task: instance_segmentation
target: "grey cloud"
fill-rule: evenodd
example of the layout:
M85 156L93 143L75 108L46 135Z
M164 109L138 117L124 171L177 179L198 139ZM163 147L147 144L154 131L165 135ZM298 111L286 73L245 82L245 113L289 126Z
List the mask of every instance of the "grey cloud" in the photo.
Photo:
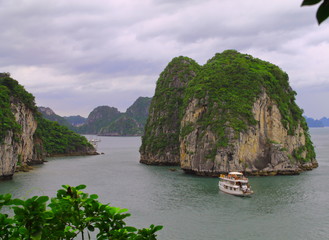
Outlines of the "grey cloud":
M202 64L216 53L228 49L235 49L277 64L290 75L291 83L303 92L303 87L323 83L329 74L326 66L329 59L324 56L319 56L320 52L327 49L329 32L325 24L320 27L316 26L314 8L300 8L300 0L266 2L259 0L232 1L228 0L181 0L177 1L169 0L124 0L120 1L108 0L69 0L46 1L38 0L13 0L0 2L0 24L2 31L0 35L0 70L5 71L10 70L14 76L31 90L37 90L37 98L40 104L51 106L53 100L51 91L57 99L67 99L68 104L62 104L66 108L78 109L76 102L86 106L90 104L99 105L107 105L104 101L115 102L114 106L123 108L129 106L127 99L133 96L152 95L157 77L169 61L175 56L184 55L192 58ZM75 96L78 101L71 101L70 96ZM307 66L317 70L315 75ZM83 94L89 94L90 99L83 98ZM135 86L136 92L131 91ZM299 101L304 105L306 101ZM58 78L59 83L54 85Z

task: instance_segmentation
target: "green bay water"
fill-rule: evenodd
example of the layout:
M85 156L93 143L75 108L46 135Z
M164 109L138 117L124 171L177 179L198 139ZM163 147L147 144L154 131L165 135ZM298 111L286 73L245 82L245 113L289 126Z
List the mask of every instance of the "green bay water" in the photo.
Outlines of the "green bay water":
M152 224L165 226L158 234L159 240L242 239L246 240L309 239L329 239L329 189L327 185L329 180L329 128L311 129L312 140L315 144L319 168L296 176L254 177L250 177L250 182L255 194L249 198L244 198L228 195L219 191L217 178L204 178L186 174L177 167L148 166L139 163L139 154L138 150L141 143L140 137L96 137L101 139L97 149L105 155L78 157L49 158L47 163L35 167L33 171L26 173L17 173L11 181L0 182L0 194L11 193L14 197L27 198L36 195L43 195L54 196L56 192L63 184L76 185L87 184L86 192L98 194L102 203L109 203L113 206L129 209L132 216L127 219L127 224L139 227L147 227Z

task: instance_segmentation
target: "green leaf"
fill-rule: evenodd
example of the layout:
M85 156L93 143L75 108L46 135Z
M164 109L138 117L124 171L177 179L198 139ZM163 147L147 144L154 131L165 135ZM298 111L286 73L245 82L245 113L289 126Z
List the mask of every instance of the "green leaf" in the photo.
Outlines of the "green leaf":
M109 206L106 204L101 204L99 208L99 211L104 211L106 208L107 207Z
M323 0L305 0L303 1L301 6L305 6L314 5L322 1Z
M37 200L38 203L44 203L48 201L49 199L49 197L47 196L40 196Z
M92 199L98 199L98 195L96 194L91 194L90 197Z
M316 12L316 17L318 21L318 24L322 24L321 23L328 18L329 14L329 0L324 0L324 1L320 6L318 9L317 14Z
M32 240L41 240L42 238L41 239L42 235L41 237L41 232L40 232L36 234L31 237Z
M8 200L11 199L12 195L10 194L5 194L4 196L4 200Z
M15 216L24 216L25 214L25 213L24 209L17 207L12 207L12 209L13 209L15 214L17 215Z
M120 214L128 211L128 209L124 209L116 208L116 213Z
M136 232L137 230L135 227L127 226L122 229L124 229L128 231L129 232Z
M157 225L159 226L155 226L153 230L154 230L154 232L158 231L164 228L162 227L164 226Z
M11 199L12 195L10 194L3 194L5 195L0 195L0 200L4 200L5 202Z
M102 204L97 201L98 195L92 194L89 199L87 194L83 193L76 188L64 185L67 191L62 189L58 191L57 197L52 198L50 203L47 209L45 203L49 200L49 196L35 196L25 201L18 199L10 199L9 195L0 195L0 202L4 202L4 199L8 199L6 205L10 205L15 215L11 218L6 214L0 214L0 239L28 239L32 240L49 239L74 239L83 231L87 233L90 240L89 232L98 231L97 239L149 239L156 240L154 233L163 227L151 225L151 229L137 229L133 227L125 227L126 223L122 220L131 215L127 213L123 214L129 210L116 207L112 207L107 204ZM8 229L14 233L14 238L8 238L7 235L3 235L3 230L7 231ZM77 188L84 188L86 185L81 185Z
M27 235L28 231L25 227L20 227L19 229L19 233L23 235Z
M12 205L24 205L24 201L20 199L13 199L11 202Z
M50 211L46 211L44 214L43 218L46 219L52 219L54 217L54 213Z
M81 190L86 188L86 185L82 185L84 184L80 185L74 188L78 189L76 190Z

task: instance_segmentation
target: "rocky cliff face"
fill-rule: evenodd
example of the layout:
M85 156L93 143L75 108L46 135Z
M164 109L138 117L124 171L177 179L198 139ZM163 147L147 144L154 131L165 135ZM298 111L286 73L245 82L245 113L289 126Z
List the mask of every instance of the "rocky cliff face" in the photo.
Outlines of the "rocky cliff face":
M127 109L128 110L124 113L119 112L117 108L106 106L100 106L94 109L89 115L86 123L83 125L75 129L74 130L80 133L87 134L94 134L106 136L141 136L144 132L144 128L148 114L148 110L151 102L151 98L145 97L140 97Z
M294 135L289 135L287 129L283 126L281 114L275 102L269 98L266 92L262 92L259 97L253 105L252 112L257 124L253 126L249 126L247 130L239 133L237 137L232 128L227 128L225 133L228 138L228 146L216 148L218 140L215 133L209 128L203 129L199 126L188 134L180 139L180 154L181 166L185 171L201 175L216 176L221 173L225 173L231 171L242 171L252 175L296 174L318 166L314 159L308 162L300 161L296 158L296 152L301 148L300 159L306 159L307 152L304 148L308 134L299 124ZM186 124L197 123L202 115L206 111L206 107L201 107L195 100L190 103L182 120L182 127L186 126Z
M56 115L54 111L48 107L44 107L40 106L42 107L38 107L38 111L42 114L48 116Z
M105 127L100 130L98 135L103 136L141 136L143 133L143 126L134 119L126 116L124 116L116 120L106 127Z
M290 88L287 75L274 65L234 51L225 51L208 61L189 81L188 86L184 89L181 116L176 118L175 124L171 123L171 131L179 134L179 141L174 143L180 152L161 152L162 148L166 149L166 146L158 146L157 151L147 151L150 143L146 144L144 138L141 153L141 162L151 164L167 164L172 163L166 156L177 159L181 167L187 172L202 175L215 176L221 173L232 171L242 171L256 175L297 174L302 171L317 167L314 150L302 112L294 102L295 92ZM154 116L165 118L168 113L154 107L157 103L152 102L148 122L154 122ZM146 132L151 136L145 136L146 139L151 138L163 129L162 125L152 124Z
M68 128L71 130L74 130L73 126L68 122L65 118L58 115L51 109L48 107L44 107L40 106L42 107L38 107L38 111L41 113L44 118L49 120L51 121L55 121L59 123L59 124Z
M79 115L75 115L77 116L72 116L64 117L66 116L62 117L67 120L72 126L77 127L82 126L87 120L87 119Z
M121 115L117 108L106 106L100 106L96 108L89 114L87 121L87 124L96 123L94 122L103 121L104 118L105 119L108 121L112 121L120 117Z
M149 108L151 102L151 98L147 97L139 97L127 110L125 114L128 117L134 119L140 124L143 129L145 125L147 120Z
M105 106L99 106L94 109L89 115L85 124L77 129L78 132L88 134L98 134L100 130L104 127L109 125L112 122L116 120L122 116L122 113L118 111L118 109L113 107Z
M13 175L15 171L23 171L28 170L30 165L38 163L42 163L46 155L54 155L58 154L67 155L78 155L97 154L96 151L87 139L54 122L49 121L41 117L37 110L34 100L34 96L26 91L17 81L11 78L9 74L0 74L0 179L10 179Z
M17 168L24 168L24 166L36 163L42 162L42 155L37 155L34 151L34 140L33 136L35 131L37 127L37 123L35 119L34 120L34 115L31 109L27 108L25 104L11 97L11 110L14 115L16 122L21 126L21 130L20 134L17 134L12 131L8 131L3 141L0 145L0 167L1 171L0 174L0 178L11 178Z
M179 152L179 133L181 113L181 108L183 101L186 88L190 79L194 78L198 70L199 66L194 60L184 57L179 57L172 60L161 74L157 83L157 87L149 109L149 115L147 123L145 127L145 134L142 139L142 145L140 149L141 157L141 162L147 164L170 165L180 165Z
M109 136L139 136L143 135L144 131L144 127L146 123L149 108L151 100L151 98L145 97L139 97L127 110L121 117L113 121L108 123L108 124L99 130L98 135Z

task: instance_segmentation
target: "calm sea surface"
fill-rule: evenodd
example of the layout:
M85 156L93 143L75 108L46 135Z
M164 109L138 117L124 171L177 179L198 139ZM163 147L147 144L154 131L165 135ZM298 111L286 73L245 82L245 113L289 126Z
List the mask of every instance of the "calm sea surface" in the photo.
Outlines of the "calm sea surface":
M10 193L17 197L27 198L36 195L45 195L54 196L56 192L63 184L76 185L87 184L86 192L99 194L101 202L128 209L132 216L127 219L128 224L139 227L147 227L151 224L163 225L164 229L160 231L158 235L160 240L242 239L259 240L329 239L329 189L327 185L329 181L329 128L311 129L312 140L316 146L317 158L320 168L295 176L257 177L250 177L250 182L255 194L250 198L241 198L225 194L219 191L217 178L205 178L184 174L178 167L176 171L171 171L172 167L147 166L139 163L139 148L141 141L139 137L99 137L101 141L98 147L98 152L104 152L104 155L81 157L51 158L45 164L38 166L31 172L15 174L13 180L0 183L0 194Z

